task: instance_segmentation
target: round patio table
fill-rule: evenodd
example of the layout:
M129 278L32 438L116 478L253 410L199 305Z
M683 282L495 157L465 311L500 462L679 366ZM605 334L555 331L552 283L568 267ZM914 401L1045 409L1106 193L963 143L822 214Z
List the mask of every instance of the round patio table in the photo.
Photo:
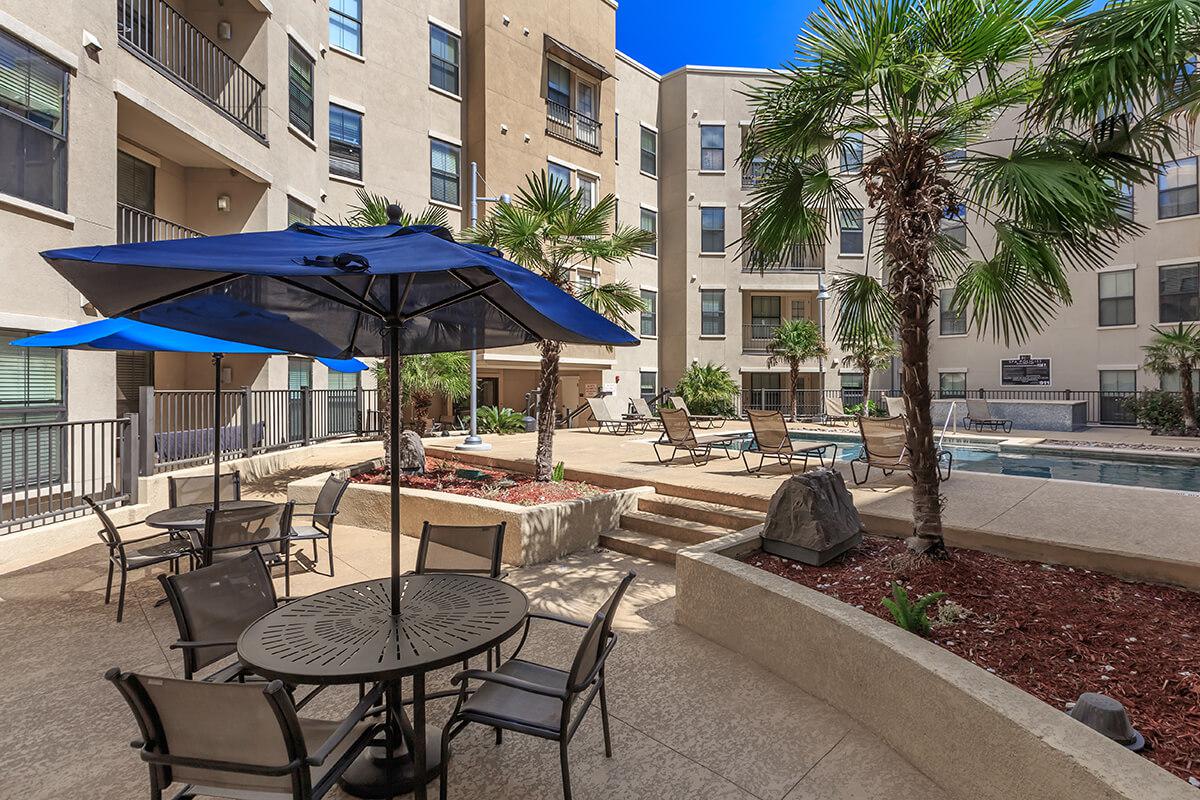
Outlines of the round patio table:
M201 504L183 505L158 511L151 514L144 521L147 526L174 530L193 530L198 531L204 529L206 512L213 507L211 503ZM221 500L221 510L249 510L260 508L265 512L277 504L264 500Z
M444 573L400 576L399 616L391 615L390 577L330 589L286 604L256 620L240 635L237 648L240 661L258 674L293 684L327 685L385 682L387 715L384 731L386 741L368 749L342 776L340 784L348 793L365 798L385 798L413 791L417 800L426 798L426 784L440 771L440 729L425 723L425 674L485 652L516 632L525 619L529 604L523 592L507 583L487 577ZM412 722L407 717L401 697L401 679L412 677Z

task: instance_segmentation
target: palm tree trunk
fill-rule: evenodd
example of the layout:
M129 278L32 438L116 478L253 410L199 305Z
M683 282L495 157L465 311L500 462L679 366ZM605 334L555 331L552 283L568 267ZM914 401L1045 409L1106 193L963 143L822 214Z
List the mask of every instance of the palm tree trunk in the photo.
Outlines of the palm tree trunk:
M556 423L556 409L561 343L552 341L544 341L540 343L541 355L541 367L537 395L538 399L537 416L537 441L535 455L535 480L545 482L550 482L553 468L553 439Z
M871 374L870 363L860 365L863 377L862 416L872 416L870 406L870 396Z
M927 555L940 555L945 551L941 518L942 504L931 404L932 398L928 376L929 354L930 304L914 293L903 297L901 307L901 333L902 381L907 417L906 429L913 483L913 535L907 542L910 551Z
M1189 435L1196 433L1198 426L1196 416L1195 398L1192 373L1193 364L1186 360L1179 363L1179 370L1182 394L1182 407L1184 434Z
M800 374L798 361L794 360L790 362L790 406L791 420L796 421L798 413L798 395Z
M391 413L390 402L390 395L388 389L388 383L390 376L385 368L376 372L377 399L381 429L384 457L384 469L390 471L391 466L390 455L391 451L390 444L391 438L390 417Z

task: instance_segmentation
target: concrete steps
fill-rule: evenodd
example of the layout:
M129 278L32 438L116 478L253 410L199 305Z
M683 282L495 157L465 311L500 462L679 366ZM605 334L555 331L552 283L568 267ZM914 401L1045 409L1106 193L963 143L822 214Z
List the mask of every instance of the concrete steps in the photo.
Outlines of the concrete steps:
M677 552L690 545L702 543L763 522L763 515L752 511L710 502L658 494L649 494L639 498L638 509L622 515L619 529L604 533L599 538L601 546L623 553L666 563L674 564Z

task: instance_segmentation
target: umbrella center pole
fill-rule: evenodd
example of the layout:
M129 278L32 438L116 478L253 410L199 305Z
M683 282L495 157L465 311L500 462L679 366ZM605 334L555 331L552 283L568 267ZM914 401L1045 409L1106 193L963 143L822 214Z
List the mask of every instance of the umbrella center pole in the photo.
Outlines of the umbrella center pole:
M213 429L214 438L213 449L213 510L220 510L220 475L222 451L221 447L222 417L221 411L222 401L222 353L212 353L212 361L214 368L214 396Z
M389 429L389 463L391 562L391 612L394 617L399 616L400 584L400 538L401 534L399 480L401 401L399 365L400 331L399 323L392 323L386 328L388 361ZM398 284L393 275L391 290L394 295L392 307L399 307Z

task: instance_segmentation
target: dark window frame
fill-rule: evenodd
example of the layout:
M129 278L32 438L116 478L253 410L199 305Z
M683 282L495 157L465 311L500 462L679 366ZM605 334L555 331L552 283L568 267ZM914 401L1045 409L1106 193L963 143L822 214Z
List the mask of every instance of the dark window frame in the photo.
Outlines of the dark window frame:
M639 228L644 231L654 233L654 240L641 248L640 252L644 255L657 257L658 227L658 211L642 206L639 209ZM653 224L653 228L646 228L646 222L647 218L651 220Z
M315 60L296 39L289 37L288 58L288 120L290 125L310 139L314 139L315 127L315 104L314 97L315 75ZM297 55L307 66L307 90L299 81L304 80L304 76L298 73Z
M1104 271L1097 274L1097 298L1098 327L1114 327L1136 325L1136 269L1129 269ZM1130 290L1128 295L1121 295L1106 298L1102 294L1105 278L1126 274L1130 276ZM1112 312L1116 321L1105 322L1105 308L1116 309Z
M1157 181L1158 199L1158 220L1172 219L1195 215L1200 212L1200 163L1195 155L1163 164ZM1169 167L1181 165L1191 161L1194 178L1192 183L1168 188L1164 185L1167 178L1167 171ZM1173 200L1177 197L1183 197L1185 202L1169 204L1175 209L1168 213L1164 213L1164 196Z
M965 313L957 314L950 311L953 301L954 288L940 289L938 306L939 314L939 336L963 336L968 334L968 325Z
M430 137L430 196L431 200L452 205L456 207L461 207L461 147L448 141ZM438 144L456 155L457 172L452 174L447 171L436 169L434 165L434 155ZM455 190L453 199L445 199L449 196L439 196L437 188L439 179L443 189L452 184Z
M356 110L330 102L329 111L329 173L333 175L361 181L363 177L363 132L364 114ZM340 115L356 118L358 125L358 143L335 137L334 127L335 115L335 108ZM335 157L342 161L355 160L357 170L342 169L339 164L335 169Z
M967 372L963 371L948 371L939 373L938 391L939 397L966 397L967 393ZM952 389L945 388L945 378L948 376L962 376L962 390Z
M719 206L700 206L701 223L700 227L701 233L700 253L708 255L724 255L726 248L726 208ZM719 216L720 227L712 227L710 220Z
M701 301L701 336L726 336L726 291L722 289L700 289ZM704 309L706 295L710 297L720 297L719 310L712 311Z
M355 54L359 56L363 56L363 0L357 0L359 17L354 17L340 9L334 9L333 0L330 0L329 6L330 18L330 46L341 51ZM333 25L335 16L340 20L345 20L357 27L357 39L358 45L357 49L352 49L333 42L333 35L334 29Z
M657 337L657 290L641 289L640 296L644 307L640 314L640 335Z
M725 125L701 124L699 128L700 132L700 170L704 172L725 172ZM718 132L720 141L717 145L705 144L705 132ZM706 159L711 157L712 163L706 163Z
M1160 323L1187 322L1200 320L1200 263L1194 262L1176 264L1160 265L1158 280L1158 315ZM1170 270L1191 270L1192 275L1179 281L1181 287L1186 288L1189 281L1193 288L1189 291L1164 292L1164 274ZM1175 298L1172 302L1171 313L1167 313L1168 309L1164 304L1164 298ZM1175 313L1178 308L1179 313Z
M0 184L0 192L64 213L68 206L70 71L68 67L20 38L0 29L0 44L7 43L14 53L20 52L30 68L25 71L27 96L32 95L33 65L38 62L47 72L59 71L59 113L55 124L47 125L45 115L39 115L31 102L22 107L0 101L0 130L6 135L0 135L5 151L12 147L11 163L17 165L11 174L20 184ZM45 162L50 167L43 170L48 185L40 192L30 190L31 174L36 181L36 168ZM48 159L29 155L29 149L40 145L49 155Z
M639 168L642 173L651 177L657 178L658 133L644 125L640 125L639 146L640 163ZM646 150L646 138L648 134L653 144L653 150Z
M865 255L865 214L863 209L844 209L839 212L839 256L860 256ZM847 227L847 220L852 218L856 213L857 217L858 228ZM848 249L847 242L852 244L857 240L857 249Z
M430 86L458 97L461 97L461 75L462 47L461 36L441 26L430 22L429 43L430 70L429 79ZM456 59L453 62L434 53L435 32L442 34L446 37L446 43L454 42Z
M643 399L650 401L657 397L658 391L658 374L656 370L639 370L639 396ZM645 380L647 375L652 376L652 385L648 393Z

